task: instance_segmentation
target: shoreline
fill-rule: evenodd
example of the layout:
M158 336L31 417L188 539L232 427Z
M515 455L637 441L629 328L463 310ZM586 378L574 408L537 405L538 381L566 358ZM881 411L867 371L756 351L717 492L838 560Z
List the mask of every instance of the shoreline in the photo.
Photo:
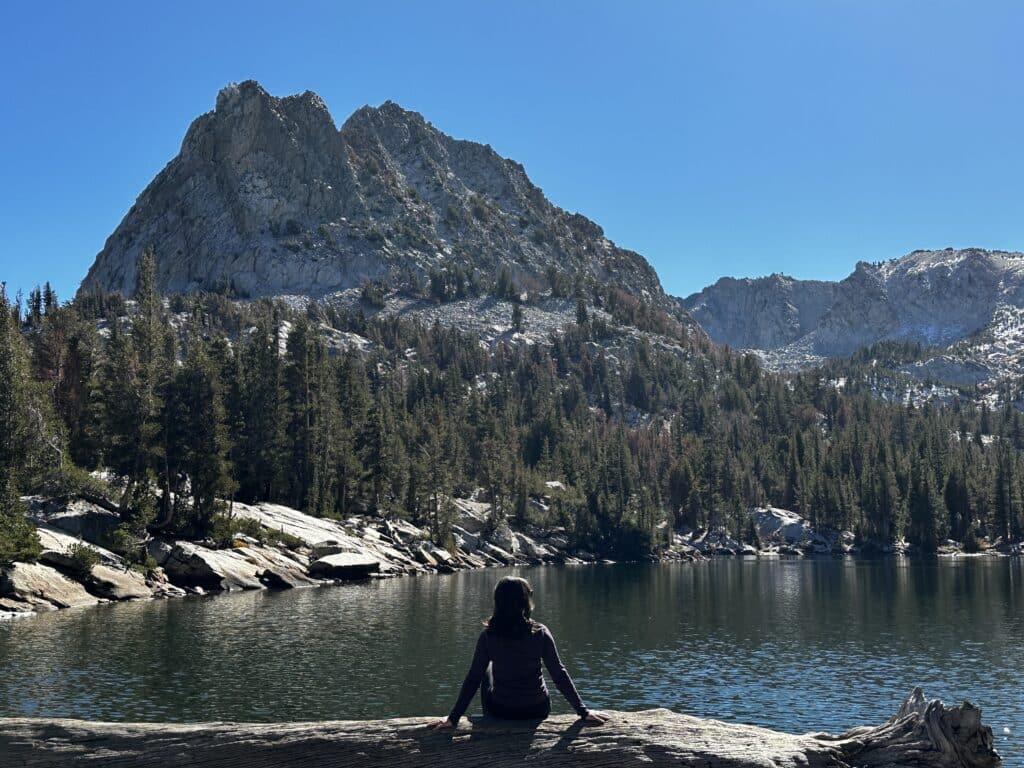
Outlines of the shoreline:
M291 508L272 504L233 504L232 516L243 531L234 532L228 548L184 539L154 538L147 545L150 567L131 566L98 543L118 521L116 515L81 500L63 504L35 497L27 499L43 550L39 561L0 568L0 622L22 618L53 610L135 600L201 596L246 590L283 589L338 585L354 581L426 574L449 574L492 567L634 563L706 562L721 558L748 560L978 560L1019 556L1021 546L966 554L951 547L929 556L900 547L860 549L852 545L852 533L814 531L795 513L769 508L752 512L762 538L762 548L742 543L721 532L672 534L672 545L650 557L615 561L570 546L564 529L541 530L529 524L515 530L505 521L493 524L487 503L455 499L460 518L452 530L448 549L431 543L426 531L406 521L355 516L344 520L316 518ZM72 553L81 546L91 549L96 562L84 571L76 570Z

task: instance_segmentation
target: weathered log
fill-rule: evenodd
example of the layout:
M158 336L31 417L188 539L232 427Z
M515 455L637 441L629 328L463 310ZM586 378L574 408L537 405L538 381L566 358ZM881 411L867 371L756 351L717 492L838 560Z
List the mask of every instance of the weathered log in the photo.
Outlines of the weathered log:
M290 767L410 768L416 766L503 768L507 766L593 766L603 768L679 766L711 766L775 768L878 768L892 766L988 768L999 765L990 728L981 724L980 710L967 702L953 709L926 699L917 688L892 719L879 726L858 728L838 736L823 734L792 735L763 728L702 719L661 709L633 713L613 712L605 725L584 725L572 716L554 716L538 724L476 719L454 731L428 731L424 719L258 724L122 724L21 718L0 720L0 764L25 768L60 766L234 768Z

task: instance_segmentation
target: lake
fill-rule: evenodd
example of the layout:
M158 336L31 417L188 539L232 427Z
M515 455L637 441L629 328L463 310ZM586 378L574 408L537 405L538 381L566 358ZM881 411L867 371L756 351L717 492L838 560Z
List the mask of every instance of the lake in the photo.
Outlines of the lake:
M948 703L966 698L980 705L1007 765L1024 766L1024 563L1019 559L948 561L756 560L720 559L703 563L526 568L416 577L325 588L107 605L0 623L0 715L56 716L129 721L265 721L446 715L454 700L497 579L510 571L529 578L535 589L536 617L552 628L564 660L586 702L593 708L635 709L662 706L681 712L796 731L835 730L886 720L915 684ZM569 710L552 686L554 711Z

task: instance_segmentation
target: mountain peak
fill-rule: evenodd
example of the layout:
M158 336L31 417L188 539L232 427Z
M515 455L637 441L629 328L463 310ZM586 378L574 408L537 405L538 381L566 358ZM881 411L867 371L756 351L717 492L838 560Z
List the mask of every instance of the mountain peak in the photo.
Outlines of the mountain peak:
M242 296L301 294L317 297L377 279L396 287L422 285L433 271L459 269L491 281L503 269L526 291L546 290L551 268L567 274L570 281L597 284L612 282L629 292L668 304L655 272L642 257L608 242L598 224L551 204L516 162L500 157L490 146L454 139L435 128L421 115L390 101L360 108L337 129L323 100L313 92L276 98L255 81L249 80L220 89L214 110L195 119L178 154L146 188L99 253L82 286L133 293L137 258L148 245L156 251L159 287L172 293L227 288Z
M221 89L217 95L215 111L219 112L228 111L245 102L254 101L268 101L272 98L258 82L250 79L239 83L230 83Z

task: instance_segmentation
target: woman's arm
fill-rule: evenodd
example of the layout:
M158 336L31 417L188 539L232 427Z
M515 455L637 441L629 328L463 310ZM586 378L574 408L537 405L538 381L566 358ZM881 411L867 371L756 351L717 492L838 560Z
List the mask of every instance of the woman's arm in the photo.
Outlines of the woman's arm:
M589 710L583 702L572 680L560 659L554 639L549 630L545 627L541 629L543 636L542 657L545 665L558 689L581 718L588 718Z
M448 717L452 725L456 725L466 710L477 691L490 660L487 645L486 632L481 632L477 642L471 665L462 685L458 698Z

